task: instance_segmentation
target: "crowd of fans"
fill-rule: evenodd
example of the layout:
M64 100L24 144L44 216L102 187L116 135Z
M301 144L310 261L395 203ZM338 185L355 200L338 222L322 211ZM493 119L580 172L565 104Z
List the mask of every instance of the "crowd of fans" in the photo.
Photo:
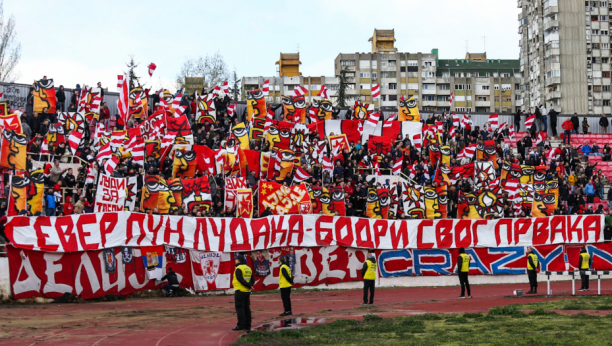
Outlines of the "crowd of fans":
M560 215L605 213L602 204L596 209L588 205L598 199L611 207L605 221L606 233L609 239L612 229L612 189L604 190L609 184L608 179L596 165L588 161L588 155L601 155L604 161L611 161L611 149L609 143L600 148L600 143L586 143L580 148L582 156L570 142L571 133L579 133L579 120L576 114L563 123L564 144L553 149L550 136L536 145L535 141L541 131L547 131L550 119L552 136L556 138L557 114L553 109L549 112L543 106L535 108L536 120L531 128L524 129L524 121L528 114L517 112L514 116L514 128L517 132L522 128L528 132L512 147L504 141L511 135L508 125L498 131L493 131L488 123L481 127L472 125L470 120L459 130L454 138L448 136L448 131L453 125L452 116L446 113L431 115L421 121L430 126L442 121L445 130L442 136L443 144L449 145L451 154L450 167L466 163L456 156L465 147L483 140L494 140L500 165L497 174L501 174L501 163L505 161L532 166L547 166L546 180L559 179L559 206L554 213ZM50 148L50 158L40 154L42 141L51 127L56 125L59 112L75 110L78 97L78 90L68 100L59 87L57 113L51 114L45 110L39 114L33 110L33 97L28 98L26 109L19 108L22 124L29 141L27 163L29 171L34 167L32 160L53 162L50 168L45 169L44 215L58 216L93 212L95 200L95 184L85 184L89 165L96 176L101 168L95 160L96 153L91 140L78 153L80 166L76 171L72 168L62 169L59 163L71 161L71 152L64 142ZM300 164L313 176L308 183L329 188L342 187L345 194L347 216L365 216L368 191L366 176L372 174L372 170L363 167L368 158L367 143L351 143L350 148L343 150L343 160L337 160L330 175L320 163L308 165L303 157ZM195 117L195 96L185 94L182 101L193 132L194 144L205 145L213 149L223 148L230 138L231 127L246 118L245 114L228 115L227 108L233 100L221 91L214 99L217 114L215 124L198 124ZM381 175L390 175L396 158L403 157L404 162L402 173L416 183L425 186L435 186L436 164L431 162L427 147L417 151L408 137L396 139L394 146L380 162ZM126 158L122 160L112 174L117 177L139 176L136 210L141 212L139 208L144 175L159 175L167 179L171 179L173 160L167 156L164 163L149 156L143 167ZM185 207L171 212L178 215L221 217L235 217L235 210L224 210L225 177L220 174L209 178L212 195L212 208L189 210ZM472 192L474 181L470 178L464 178L448 188L448 218L456 218L459 191ZM119 118L111 117L107 104L103 101L99 120L108 131L129 128L138 124L138 120L132 118L124 125ZM503 192L504 217L516 217L507 192ZM247 185L255 190L260 179L253 171L246 176ZM160 92L152 96L148 113L152 114L160 105ZM251 150L268 151L269 145L266 141L260 146L251 143ZM607 133L608 119L603 114L599 122L603 133ZM400 200L397 218L408 219ZM292 173L281 183L288 186L295 184ZM544 154L555 149L555 158L549 162ZM530 217L531 211L526 207L518 217ZM254 194L254 215L259 215L257 208L257 194ZM582 124L583 133L589 131L586 117ZM6 202L0 211L0 217L6 214ZM268 103L268 108L275 109L281 106ZM334 108L333 117L338 118L339 109ZM31 215L30 211L24 210L20 214ZM352 109L343 117L350 118ZM7 187L4 196L9 196ZM268 209L263 215L270 214ZM96 124L89 124L92 129Z

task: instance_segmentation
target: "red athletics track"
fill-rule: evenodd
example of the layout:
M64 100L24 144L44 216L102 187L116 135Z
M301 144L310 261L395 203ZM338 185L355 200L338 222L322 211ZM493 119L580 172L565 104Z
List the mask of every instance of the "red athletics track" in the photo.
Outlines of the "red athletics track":
M227 345L233 343L242 334L230 330L236 325L236 320L232 296L209 296L205 297L163 298L142 298L123 301L68 304L0 305L0 345L30 345L35 344L56 345L109 345L113 344L150 345ZM459 287L445 287L399 288L377 289L374 306L361 307L362 290L323 291L297 290L292 296L294 317L323 317L329 321L340 318L357 318L368 313L375 313L381 316L409 315L430 312L440 313L483 312L495 306L542 301L560 298L546 298L542 296L530 298L508 298L514 289L528 290L528 283L472 286L473 299L456 299L459 293ZM252 294L253 327L269 322L279 320L278 314L283 311L279 292ZM571 295L571 282L555 282L551 284L554 295ZM602 281L602 294L612 294L612 281ZM597 281L591 280L591 291L576 293L596 295ZM540 282L540 291L545 292L546 283Z

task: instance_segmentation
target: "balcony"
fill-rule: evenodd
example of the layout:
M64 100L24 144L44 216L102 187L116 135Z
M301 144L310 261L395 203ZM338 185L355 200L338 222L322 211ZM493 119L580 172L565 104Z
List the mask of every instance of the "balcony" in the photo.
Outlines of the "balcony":
M555 99L560 99L561 97L561 91L554 91L546 93L546 101L554 100Z
M437 89L437 95L441 95L443 96L450 95L450 91L451 92L448 88L448 90Z
M558 20L548 20L544 25L544 31L546 31L556 27L558 28L559 27L559 23Z
M422 83L436 83L436 77L421 77Z
M549 7L544 9L544 16L547 16L552 15L556 13L558 13L558 6L549 6Z
M450 107L450 105L449 101L437 101L436 104L437 107Z
M422 105L425 106L431 106L435 107L436 105L436 101L422 101Z
M450 77L437 77L437 79L436 83L439 84L450 84Z
M490 101L476 101L474 102L475 106L476 107L490 107Z
M550 86L560 84L560 77L552 77L554 78L550 78L546 79L545 85L548 86Z

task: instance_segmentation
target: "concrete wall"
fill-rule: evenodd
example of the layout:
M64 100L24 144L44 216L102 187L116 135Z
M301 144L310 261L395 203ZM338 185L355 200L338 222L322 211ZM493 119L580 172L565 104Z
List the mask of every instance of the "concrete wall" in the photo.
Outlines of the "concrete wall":
M559 41L561 76L561 83L559 89L561 92L561 110L569 113L574 112L585 114L589 112L588 107L586 65L587 58L586 45L585 2L581 0L563 0L558 2L559 6Z

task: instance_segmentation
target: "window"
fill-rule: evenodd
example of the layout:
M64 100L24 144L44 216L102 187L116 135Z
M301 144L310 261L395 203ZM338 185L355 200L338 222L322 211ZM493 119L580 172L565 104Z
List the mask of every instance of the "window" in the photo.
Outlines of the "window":
M595 15L592 15L591 17L591 21L595 22L599 21L599 16Z
M360 89L362 90L366 90L370 89L370 84L368 83L364 83L360 84Z
M448 84L438 84L437 86L438 90L450 90L450 85Z
M611 91L610 90L610 85L603 85L602 87L602 91L607 92Z
M422 77L425 78L431 78L435 77L435 72L422 72Z
M387 95L381 95L381 101L386 101L387 99Z
M382 89L389 89L389 83L382 83L380 84L381 88Z
M423 89L426 90L430 90L434 88L434 85L432 84L423 84Z
M388 96L388 100L391 101L397 101L397 95L386 95Z
M603 102L602 101L603 106L610 106L610 100L602 100Z
M466 72L466 77L469 78L473 75L472 74L471 72Z
M310 86L310 90L320 90L320 85L316 84L311 84Z
M487 101L486 97L482 96L478 96L477 101Z
M475 77L479 77L479 72L474 72L473 75Z
M388 67L388 61L386 60L381 60L381 67Z
M592 29L591 32L592 35L599 35L599 30L597 29Z
M593 105L596 106L602 106L602 100L593 100Z
M449 96L437 96L437 101L440 102L445 101L449 101Z
M370 78L370 72L360 72L360 78Z
M406 67L405 66L401 66L400 68L400 72L406 72Z
M378 61L374 60L372 62L372 69L376 69L377 67L377 62Z
M381 74L381 78L396 78L396 71L382 71Z
M494 86L494 90L499 90L500 87L499 84L495 84Z
M466 86L466 90L471 90L471 84L467 84Z
M601 63L603 63L607 64L609 62L609 58L607 57L602 57L601 59Z
M609 34L608 30L600 30L600 34L606 36Z
M414 78L418 77L418 72L407 72L408 76L406 77L410 78Z
M407 83L401 83L401 90L406 90L407 85L405 84Z
M424 101L435 101L435 96L431 95L425 95L424 97Z
M407 89L414 90L416 91L419 90L419 84L417 83L408 83L407 85ZM427 84L424 85L427 86Z
M609 43L601 43L601 49L609 49Z
M494 72L493 75L494 78L497 78L498 76L498 72Z
M449 78L450 76L450 72L443 72L442 75L443 78Z
M346 72L345 75L346 78L354 78L355 76L355 72Z
M388 65L390 67L396 67L396 61L394 60L389 60Z
M432 61L423 61L422 64L423 67L431 67L433 63Z
M397 83L389 83L389 89L394 90L398 89L397 88Z
M454 75L454 77L459 78L464 77L464 73L462 72L455 72Z
M601 15L600 17L600 21L608 21L608 16L606 15Z
M347 89L354 90L356 86L354 83L347 83L346 86Z
M407 66L406 65L406 61L405 60L401 60L400 62L400 66L403 67Z
M593 43L592 46L593 49L600 49L600 44L598 43Z
M418 66L418 61L416 60L408 60L407 62L407 66Z
M339 90L339 84L330 84L329 87L330 90L335 91Z
M504 91L511 90L511 84L502 84L501 86L501 90Z
M464 85L462 84L455 84L454 87L455 90L462 90L464 89Z
M490 73L488 72L486 72L485 75L486 78L489 78L490 77Z
M481 86L482 90L490 90L490 86L488 85L483 85Z
M502 73L501 76L502 78L506 78L510 77L510 73Z
M602 71L602 77L605 78L610 78L610 71Z
M340 61L341 65L342 66L355 66L355 60L342 60Z
M372 72L372 79L377 79L377 72Z
M359 65L359 69L369 69L370 67L370 61L368 60L360 60Z
M602 73L601 72L603 71L593 71L592 76L592 77L596 78L600 78L602 77Z
M601 86L599 85L595 85L597 86L593 86L593 91L596 92L601 92L602 90Z

